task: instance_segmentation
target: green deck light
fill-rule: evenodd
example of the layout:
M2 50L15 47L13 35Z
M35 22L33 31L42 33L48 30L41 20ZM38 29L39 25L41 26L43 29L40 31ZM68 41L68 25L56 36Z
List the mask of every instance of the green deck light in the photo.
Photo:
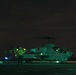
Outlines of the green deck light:
M23 48L23 50L26 50L26 48Z

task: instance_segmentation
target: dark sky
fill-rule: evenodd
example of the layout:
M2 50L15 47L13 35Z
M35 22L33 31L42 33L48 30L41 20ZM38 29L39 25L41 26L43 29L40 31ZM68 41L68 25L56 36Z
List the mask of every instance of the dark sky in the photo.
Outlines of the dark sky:
M42 37L47 37L47 36L51 37L55 37L56 39L51 40L58 46L62 47L66 47L70 49L72 51L76 53L76 4L75 0L43 0L45 1L39 0L21 0L17 1L11 0L2 0L0 3L0 50L1 52L6 49L10 49L11 46L15 47L19 47L20 46L28 48L39 47L43 42L47 42L47 40L45 39L38 39Z

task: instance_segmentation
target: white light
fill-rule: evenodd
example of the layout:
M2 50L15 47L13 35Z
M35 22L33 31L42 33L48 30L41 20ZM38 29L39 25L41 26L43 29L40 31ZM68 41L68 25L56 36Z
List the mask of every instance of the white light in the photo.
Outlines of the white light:
M56 61L56 63L60 63L60 61Z
M43 53L40 53L40 55L43 55Z
M6 61L8 58L9 57L5 57Z
M19 49L16 49L17 52Z

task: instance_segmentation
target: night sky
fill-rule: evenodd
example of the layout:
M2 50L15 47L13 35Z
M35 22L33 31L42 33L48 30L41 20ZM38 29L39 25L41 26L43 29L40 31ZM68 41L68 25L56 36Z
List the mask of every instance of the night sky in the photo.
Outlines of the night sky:
M35 47L40 47L42 44L47 42L47 40L45 39L41 39L39 38L46 37L55 37L55 39L51 39L57 46L62 47L66 47L68 48L75 53L76 53L76 4L75 0L42 0L44 1L40 0L16 0L18 1L10 0L3 0L1 1L0 2L0 51L3 52L5 50L11 49L11 47L20 47L18 46L26 47L28 49Z

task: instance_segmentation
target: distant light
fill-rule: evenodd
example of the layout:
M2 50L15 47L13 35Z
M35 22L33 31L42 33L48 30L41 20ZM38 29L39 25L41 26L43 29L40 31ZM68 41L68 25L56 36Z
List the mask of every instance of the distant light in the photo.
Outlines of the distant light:
M56 61L56 63L60 63L60 61Z
M8 60L8 57L5 57L5 60Z
M58 51L61 49L59 48L57 49L55 50Z
M57 49L56 51L58 51Z
M26 48L23 48L23 50L26 50Z
M17 52L19 49L16 49Z
M43 55L43 53L40 53L40 55Z
M14 55L17 56L17 54Z

